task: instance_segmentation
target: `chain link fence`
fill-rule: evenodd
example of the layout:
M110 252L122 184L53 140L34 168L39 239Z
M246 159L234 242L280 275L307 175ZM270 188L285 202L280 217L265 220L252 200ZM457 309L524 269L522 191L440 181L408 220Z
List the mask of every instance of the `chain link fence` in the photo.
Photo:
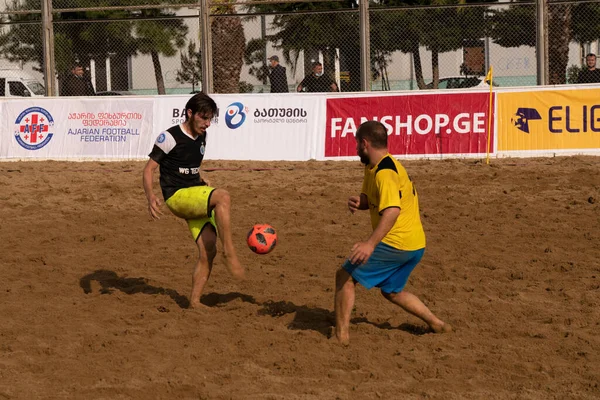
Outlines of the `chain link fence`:
M434 88L461 88L473 86L485 86L484 78L491 65L494 70L493 83L498 86L523 86L536 85L537 81L535 44L536 40L536 5L518 3L499 5L472 5L402 9L372 9L371 14L371 59L373 78L373 90L406 90ZM436 73L438 80L434 82Z
M398 7L392 2L371 2L368 13L369 71L370 90L377 91L486 86L484 78L491 65L494 71L493 81L498 87L531 86L539 83L536 46L538 25L537 6L532 2L501 2L436 6ZM57 94L62 96L73 65L79 62L84 68L84 78L90 80L96 92L106 94L183 94L201 90L203 61L200 5L194 2L165 4L149 1L94 1L54 0L53 4L52 43ZM288 90L294 92L300 82L312 73L313 62L321 62L325 72L343 92L361 91L361 13L353 1L273 2L253 1L242 3L213 0L209 8L212 46L209 67L215 93L270 92L269 57L276 55L286 72ZM545 11L548 41L546 70L548 84L577 83L578 72L585 67L585 54L599 52L600 24L600 1L551 2ZM45 59L40 0L24 0L11 3L0 13L0 94L20 96L28 89L32 94L40 93L40 88L9 86L12 77L43 83Z

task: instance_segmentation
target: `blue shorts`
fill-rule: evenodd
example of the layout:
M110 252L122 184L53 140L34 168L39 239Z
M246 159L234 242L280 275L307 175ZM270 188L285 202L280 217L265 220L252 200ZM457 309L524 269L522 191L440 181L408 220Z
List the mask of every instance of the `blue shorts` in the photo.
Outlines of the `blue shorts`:
M399 250L382 242L380 242L375 248L370 257L365 264L352 264L348 259L342 266L355 280L366 288L379 287L383 293L397 293L402 291L407 282L409 276L421 259L424 253L425 248L413 251L405 251Z

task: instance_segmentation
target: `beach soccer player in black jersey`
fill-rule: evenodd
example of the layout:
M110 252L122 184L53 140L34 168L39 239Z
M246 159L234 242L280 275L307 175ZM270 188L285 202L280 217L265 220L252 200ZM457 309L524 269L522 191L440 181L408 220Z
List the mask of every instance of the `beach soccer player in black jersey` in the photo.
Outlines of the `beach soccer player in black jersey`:
M199 251L199 257L193 271L190 307L195 308L201 307L200 298L205 285L209 278L217 251L217 233L221 240L228 268L234 277L243 279L245 273L235 252L232 237L230 218L230 196L227 190L210 187L200 174L200 168L205 152L207 135L206 131L217 109L215 101L204 93L197 93L185 105L185 121L162 132L158 135L143 172L143 184L148 202L148 211L153 219L159 219L162 213L160 209L161 201L155 194L153 188L153 174L160 165L160 185L165 203L173 214L186 220L190 231Z

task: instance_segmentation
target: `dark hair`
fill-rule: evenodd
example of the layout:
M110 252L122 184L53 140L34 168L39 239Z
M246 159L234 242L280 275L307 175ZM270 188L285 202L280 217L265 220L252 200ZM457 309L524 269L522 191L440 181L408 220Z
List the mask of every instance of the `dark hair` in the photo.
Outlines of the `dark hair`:
M314 62L312 65L312 68L315 68L317 66L322 66L322 63L318 62Z
M591 56L596 57L596 54L592 53L588 53L586 56L586 58L589 57L593 57Z
M200 92L191 97L186 104L185 109L185 117L187 121L188 115L187 110L191 110L193 115L197 113L206 114L210 113L214 115L217 111L217 106L214 100L206 94L204 92Z
M360 140L365 139L370 142L373 147L379 149L383 149L387 148L387 141L388 137L387 130L381 122L377 121L366 121L360 125L356 132L356 140Z

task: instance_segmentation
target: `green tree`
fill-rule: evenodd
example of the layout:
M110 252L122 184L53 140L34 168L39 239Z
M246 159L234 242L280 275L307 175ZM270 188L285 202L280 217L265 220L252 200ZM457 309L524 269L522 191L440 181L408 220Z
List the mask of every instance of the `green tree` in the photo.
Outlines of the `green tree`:
M169 57L175 56L178 49L184 47L188 28L184 23L182 19L151 19L149 20L136 21L133 28L133 32L136 39L136 45L137 51L143 54L149 54L152 60L157 86L158 94L166 94L159 54ZM154 18L175 17L174 13L158 9L143 9L141 13L142 18Z
M181 68L177 72L176 80L181 83L191 83L193 93L196 87L201 81L202 64L201 52L196 50L196 42L190 41L188 45L187 54L180 52L181 64Z
M388 67L391 61L391 52L378 49L373 49L371 52L371 76L373 80L381 79L381 91L390 91L390 86L387 67Z
M419 49L424 46L433 53L431 61L435 88L439 80L439 54L461 49L465 40L481 39L485 31L485 7L466 7L444 8L377 10L378 7L385 7L429 5L465 5L465 0L412 0L408 1L388 0L371 1L370 25L371 29L371 72L374 77L386 76L391 54L396 51L412 53L417 83L420 89L425 88L422 70L422 63ZM325 2L323 3L311 3L268 5L253 6L253 9L263 12L278 12L283 13L275 16L271 27L276 33L267 36L268 40L274 43L274 47L282 50L285 60L295 68L300 53L313 54L318 51L324 55L325 71L332 71L331 65L336 57L335 50L339 49L346 68L350 72L351 82L350 90L360 90L360 70L359 17L355 2ZM297 14L302 11L311 11L320 12L311 15ZM384 89L390 88L385 83Z
M266 58L265 49L266 39L260 38L258 39L251 39L246 46L244 56L244 61L246 65L250 66L248 71L250 75L253 75L265 85L268 83L268 67L265 62Z
M571 40L575 40L581 43L596 40L600 35L600 26L597 21L600 12L597 4L581 4L575 5L567 3L555 2L551 0L548 4L548 56L549 84L565 84L567 79L568 49ZM518 0L506 9L493 11L491 20L492 24L491 35L494 42L504 47L514 47L525 46L536 47L536 8L532 5L519 4L522 0Z
M422 68L422 62L419 49L421 44L420 34L424 21L422 12L418 10L406 10L398 9L381 11L374 7L372 14L372 21L371 46L372 53L377 49L390 54L396 51L400 51L412 55L416 81L419 88L424 89L426 85L424 80ZM379 3L376 5L393 6L401 5L402 3Z
M123 59L139 53L151 55L159 93L165 93L159 55L172 56L177 53L177 48L183 47L187 28L181 19L164 19L170 17L175 17L175 13L160 9L154 9L137 12L122 10L80 11L55 13L53 26L54 34L56 68L59 73L67 70L75 60L87 65L91 59L103 60L112 55ZM41 18L39 14L13 14L8 16L10 28L0 35L0 49L5 57L11 61L33 62L37 64L37 69L41 70L43 63L43 49L41 39ZM53 0L54 9L125 6L140 3L133 0ZM40 0L13 0L6 10L38 10L42 7ZM161 0L147 0L146 3L161 5ZM185 4L185 0L174 0L169 3L181 2ZM148 17L150 20L135 20Z
M571 65L567 70L567 74L566 83L571 84L576 84L578 83L579 73L586 67L583 67L575 65Z
M573 40L581 44L588 43L598 40L600 37L600 4L596 3L582 3L574 6L572 12L571 31Z
M83 22L87 19L99 20L107 17L108 12L65 12L54 17L54 35L56 67L58 71L64 71L76 60L86 62L94 56L99 55L105 56L110 52L117 52L131 54L129 43L132 41L130 24L122 22L107 22L99 24L91 24ZM5 58L13 62L32 62L37 64L36 70L42 71L43 61L43 51L41 35L41 16L37 14L9 14L6 19L11 23L10 28L0 34L0 50ZM14 0L7 7L7 11L34 10L41 8L40 0ZM67 8L91 6L98 6L93 2L85 0L71 1L55 1L55 8ZM113 12L110 17L115 17Z
M425 88L422 70L422 62L419 48L424 45L431 53L431 63L433 79L433 87L437 89L439 81L439 54L461 49L466 41L471 41L479 39L484 36L486 31L485 6L473 7L461 6L466 4L466 0L417 0L413 2L399 2L395 0L386 0L376 4L385 6L420 5L449 6L456 7L412 9L408 10L397 9L393 11L379 12L377 24L372 26L379 36L378 44L382 49L390 52L399 51L406 53L412 53L417 84L420 89Z
M305 74L311 73L310 63L306 60L320 52L323 56L325 74L332 75L337 54L336 49L340 51L342 68L348 70L354 90L360 90L359 20L357 10L350 10L356 3L346 2L321 2L319 3L289 3L252 5L247 8L251 11L274 13L273 20L269 27L274 33L267 35L265 39L272 43L274 47L281 50L286 63L291 65L292 73L296 72L300 55L304 53L306 63L302 66ZM248 48L246 54L246 62L259 65L252 70L257 73L257 78L264 69L264 44L257 42ZM338 11L338 13L330 13L326 11ZM308 12L315 12L311 14L304 14Z

